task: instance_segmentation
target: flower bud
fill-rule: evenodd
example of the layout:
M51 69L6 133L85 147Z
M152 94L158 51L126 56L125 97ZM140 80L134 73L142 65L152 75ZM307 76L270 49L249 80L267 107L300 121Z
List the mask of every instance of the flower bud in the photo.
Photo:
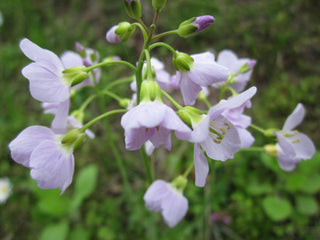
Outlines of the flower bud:
M268 144L264 146L264 149L267 155L274 157L277 156L278 151L276 146L271 144Z
M62 137L61 143L68 146L74 146L74 145L78 140L78 139L83 137L81 136L85 134L78 128L74 128L70 130Z
M86 67L84 66L83 66L72 67L74 68L65 69L63 72L63 78L65 82L69 85L73 86L81 82L87 78L88 78L88 73L85 71Z
M141 17L141 4L140 0L124 0L124 3L126 11L129 17L136 19L140 19Z
M189 37L199 32L200 32L206 28L210 25L215 21L214 17L209 15L205 15L203 16L195 17L185 21L180 24L178 28L178 35L182 37Z
M167 0L152 0L152 5L155 11L158 12L159 12L165 7L166 3Z
M125 41L128 40L135 30L135 26L127 22L122 22L117 25L113 26L107 33L106 35L106 39L111 43L117 43L121 41Z
M176 56L174 56L173 60L173 64L176 69L185 72L190 71L191 68L193 64L194 60L192 57L185 53L179 52L177 52Z
M151 80L146 80L142 82L141 87L141 92L140 101L152 101L157 100L161 102L162 102L162 98L161 89L158 83L158 82Z
M171 184L171 186L181 192L184 190L187 184L187 180L186 177L185 177L181 175L180 175L174 179Z

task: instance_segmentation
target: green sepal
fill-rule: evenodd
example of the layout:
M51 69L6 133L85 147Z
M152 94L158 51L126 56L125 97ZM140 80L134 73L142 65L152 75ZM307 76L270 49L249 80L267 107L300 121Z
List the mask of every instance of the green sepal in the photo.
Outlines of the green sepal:
M185 38L189 37L193 35L197 32L198 28L198 27L193 24L191 24L195 21L196 17L193 17L181 23L178 28L177 34L182 37L186 37Z
M160 12L166 5L167 0L152 0L152 5L154 9L156 12Z
M173 57L173 64L176 69L185 72L190 71L190 70L192 67L194 60L191 56L185 53L180 52L176 51L177 54Z
M144 80L141 85L140 102L145 101L143 102L153 101L158 100L156 101L162 102L162 96L161 89L158 83L158 82L150 80Z
M124 3L126 11L129 17L136 19L140 19L141 17L141 2L138 0L131 0L130 3L126 0L124 0Z
M136 27L128 22L120 22L114 32L121 40L121 41L125 41L129 39L134 32Z
M191 106L187 106L180 109L177 112L177 114L181 120L191 128L192 128L198 124L203 120L203 113L198 109Z

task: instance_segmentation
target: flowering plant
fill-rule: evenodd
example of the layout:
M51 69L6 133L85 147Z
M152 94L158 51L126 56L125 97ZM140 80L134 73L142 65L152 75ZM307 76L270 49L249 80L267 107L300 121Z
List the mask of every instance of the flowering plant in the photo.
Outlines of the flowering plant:
M195 186L204 187L209 170L209 162L214 160L223 161L234 157L237 152L250 150L265 151L268 155L276 156L282 169L292 171L301 159L309 159L315 154L315 148L311 140L305 135L293 129L301 122L304 115L303 105L299 104L293 114L289 116L282 130L272 129L263 129L251 123L251 117L243 114L244 110L251 107L251 100L257 92L256 86L245 89L257 60L246 58L239 58L229 50L221 51L217 58L213 53L207 52L190 55L175 49L166 43L159 40L169 35L176 35L186 38L198 34L215 21L213 16L205 15L183 21L176 29L161 33L156 33L156 27L159 15L166 5L164 0L152 1L155 12L152 24L148 28L141 18L141 2L137 0L124 0L125 9L134 22L121 22L111 28L106 34L107 41L115 44L129 39L139 29L144 39L143 47L136 65L112 56L99 62L99 54L95 51L77 44L77 53L66 53L60 57L48 50L43 49L27 39L20 40L20 49L33 62L23 68L22 73L29 81L30 92L33 98L41 102L45 112L54 114L54 118L50 127L32 126L25 129L9 144L12 160L30 169L31 177L37 181L39 187L45 189L60 188L62 194L72 182L74 170L74 159L73 152L94 135L89 129L95 123L114 114L122 114L121 125L124 130L124 140L126 149L132 151L140 149L149 187L144 197L147 209L161 212L165 222L172 228L187 214L188 202L183 193L191 172L195 170ZM172 150L171 130L179 140L194 143L194 158L186 169L182 169L181 174L170 181L156 180L152 173L148 157L155 148L162 147ZM134 72L134 77L128 79L134 91L131 101L116 94L113 90L115 86L124 82L116 79L103 90L99 85L103 67L116 64L124 65ZM120 108L108 111L84 123L88 104L96 98L102 99L106 94L119 102ZM172 65L177 72L171 76L165 70L162 63L152 57L153 49L160 47L168 49L172 55ZM70 113L73 95L81 94L82 87L91 87L95 92L83 102L82 106ZM258 131L269 137L273 137L271 144L261 147L251 147L255 139L247 127ZM210 102L209 92L213 89L219 89L220 93L219 102ZM200 100L206 104L207 109L200 109L197 104ZM124 183L130 188L126 174L122 174ZM182 99L175 97L174 91L180 91ZM124 171L122 162L119 171ZM148 151L143 148L144 143Z

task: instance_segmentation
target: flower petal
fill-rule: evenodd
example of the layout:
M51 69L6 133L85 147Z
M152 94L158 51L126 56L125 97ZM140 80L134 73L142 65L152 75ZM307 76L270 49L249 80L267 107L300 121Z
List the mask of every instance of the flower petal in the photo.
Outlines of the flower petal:
M46 140L50 140L54 139L54 134L51 129L41 126L30 126L22 131L17 137L10 142L9 147L11 154L12 159L16 162L23 165L23 166L30 167L30 158L31 154L36 147L43 141Z
M305 110L304 106L300 103L299 103L291 114L290 114L286 120L284 125L283 128L284 131L289 131L295 129L295 127L299 125L302 121L305 115Z
M69 111L70 100L68 99L63 102L59 103L55 116L52 122L51 127L56 134L62 134L66 132L67 124L68 117Z
M197 98L200 91L201 91L201 87L197 84L192 81L186 73L182 73L181 75L180 86L181 92L185 105L193 105L195 102L196 98ZM178 75L177 76L178 78Z
M150 129L143 127L141 127L139 128L125 129L125 139L126 149L131 151L138 150L146 141L150 139L150 138L154 133L156 131L155 128L150 128Z
M37 181L39 187L44 189L48 189L61 188L61 195L72 182L74 168L74 158L71 152L66 152L58 142L53 140L47 140L38 145L32 153L30 159L31 177Z
M144 198L146 208L150 210L156 211L160 211L161 209L161 202L164 197L169 194L169 188L168 183L162 180L156 180L150 185L145 194L143 198Z
M205 185L207 176L209 171L209 167L207 159L201 150L199 144L194 144L194 155L195 173L195 185L199 187L204 187Z

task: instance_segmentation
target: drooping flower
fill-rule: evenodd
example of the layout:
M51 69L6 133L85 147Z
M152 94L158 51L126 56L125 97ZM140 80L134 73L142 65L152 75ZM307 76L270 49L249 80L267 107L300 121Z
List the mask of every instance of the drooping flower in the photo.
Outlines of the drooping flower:
M185 135L178 133L178 137L181 139L187 140L194 143L195 182L196 186L204 187L209 170L207 159L201 149L201 148L206 152L207 156L215 160L224 161L233 157L236 152L240 150L241 144L239 134L236 128L222 113L229 109L235 109L241 106L253 96L256 92L256 88L252 87L246 91L228 100L222 100L216 105L212 107L206 115L191 107L186 107L178 111L178 115L194 130L189 134Z
M170 133L172 129L176 133L185 134L191 131L188 126L183 123L183 122L171 108L163 103L161 97L161 91L158 83L154 81L143 81L141 88L141 93L142 101L136 106L132 108L121 117L121 125L125 131L125 139L126 149L131 150L137 150L149 139L155 147L163 146L169 150L171 149L171 140Z
M0 181L0 203L4 203L8 198L9 197L11 192L12 186L8 178L1 178Z
M172 184L166 182L162 180L155 180L149 187L146 192L144 196L145 205L147 209L158 212L162 211L161 212L164 220L169 227L173 227L182 220L182 218L186 215L188 208L188 201L182 194L182 189L176 187Z
M306 160L311 159L314 154L316 150L314 145L311 139L306 135L295 130L296 126L300 124L304 118L305 112L304 106L300 102L286 120L282 130L274 132L279 142L276 145L276 154L279 164L282 169L287 171L291 171L295 169L297 164L302 160Z
M22 69L22 74L29 80L29 84L31 95L36 99L42 102L57 103L62 102L66 100L70 97L70 88L71 84L64 80L63 75L64 66L62 62L57 55L50 51L45 49L41 48L29 40L25 38L20 41L20 48L25 55L34 62L28 65Z
M255 140L251 133L247 130L247 128L251 123L251 117L248 116L243 114L244 109L246 108L250 108L251 106L251 102L248 98L248 100L240 106L235 108L227 109L221 114L228 119L236 128L238 132L240 138L241 144L241 148L247 148L251 146Z
M10 142L9 147L12 159L16 162L31 169L30 174L33 179L37 181L39 187L45 189L60 188L62 193L64 192L67 187L71 184L74 170L74 161L73 150L76 144L83 140L83 134L76 131L71 131L65 134L66 135L57 134L47 127L39 126L30 126L22 131L15 139Z
M119 42L128 40L134 32L135 30L135 25L131 24L128 22L121 22L117 25L112 26L108 31L107 30L106 37L107 41L111 43L119 43Z
M255 66L256 62L256 60L247 58L238 58L235 53L230 50L224 50L219 53L217 60L217 63L228 68L231 74L233 74L235 83L229 85L237 92L241 92L244 89L252 74L253 67ZM246 64L246 70L243 72L241 71L242 67Z
M213 54L209 52L199 54L195 54L190 56L186 54L182 53L178 53L173 63L178 70L176 74L176 80L180 86L182 96L186 105L193 105L199 93L203 89L200 87L206 87L211 85L215 83L221 83L227 80L229 75L229 70L225 67L215 62L215 58Z
M115 25L113 26L107 31L106 36L107 41L111 43L117 43L121 42L121 40L115 32L116 28L117 30L118 25Z

